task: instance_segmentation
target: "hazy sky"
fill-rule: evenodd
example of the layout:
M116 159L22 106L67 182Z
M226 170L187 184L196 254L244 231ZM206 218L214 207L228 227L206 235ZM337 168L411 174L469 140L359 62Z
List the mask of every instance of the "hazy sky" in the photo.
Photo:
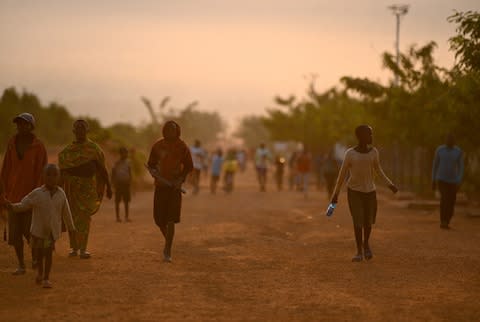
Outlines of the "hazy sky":
M372 0L211 0L61 1L32 1L0 0L0 89L10 86L27 89L39 95L44 102L55 100L66 105L72 113L99 117L104 124L121 121L138 123L149 118L138 97L145 95L157 104L165 94L173 97L172 106L181 107L194 100L199 100L201 109L218 110L231 123L246 114L261 114L267 106L272 106L272 98L277 94L302 94L307 83L305 75L318 74L317 86L319 90L338 84L338 78L347 75L386 80L389 76L381 67L380 54L387 50L394 51L395 19L386 7L396 1ZM454 57L448 50L447 40L454 32L454 27L445 20L454 10L480 10L480 0L410 0L410 13L402 20L401 45L403 49L412 43L423 44L433 39L439 46L436 56L440 65L451 66Z

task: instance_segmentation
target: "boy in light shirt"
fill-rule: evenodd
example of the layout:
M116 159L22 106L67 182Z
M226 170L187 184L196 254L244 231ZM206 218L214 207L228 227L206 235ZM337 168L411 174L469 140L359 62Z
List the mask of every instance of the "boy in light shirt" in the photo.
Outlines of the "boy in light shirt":
M55 241L60 237L62 229L62 218L69 231L75 230L68 202L64 191L58 185L60 174L59 168L54 164L48 164L44 170L44 185L35 189L26 196L18 203L11 203L7 200L4 200L12 213L20 213L32 209L31 240L31 246L36 255L38 262L38 274L36 278L37 284L42 284L45 289L53 287L49 280L49 276L52 265L52 255L54 248Z

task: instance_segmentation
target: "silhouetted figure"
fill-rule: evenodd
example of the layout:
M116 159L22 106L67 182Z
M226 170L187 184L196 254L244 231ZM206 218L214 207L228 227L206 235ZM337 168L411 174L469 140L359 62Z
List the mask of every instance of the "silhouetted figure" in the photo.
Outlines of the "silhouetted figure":
M224 162L224 188L225 192L230 193L233 191L234 185L235 174L236 174L238 167L238 162L236 156L236 150L232 149L228 152Z
M437 185L441 195L440 208L440 227L443 229L449 229L450 222L454 214L454 210L456 201L456 195L459 189L463 177L464 169L464 163L463 152L459 147L455 145L455 138L453 134L448 134L446 140L446 144L437 148L433 162L432 177L432 189L436 191Z
M201 146L201 142L199 140L195 140L194 145L190 149L191 154L193 161L193 169L191 175L191 181L193 188L193 194L198 194L200 187L201 172L204 168L204 166L206 159L206 154L204 150Z
M212 194L215 194L217 189L218 182L220 179L224 160L223 155L222 149L219 148L215 153L212 158L211 167L211 175L210 190Z
M281 157L282 156L277 156L275 162L275 177L278 191L279 191L283 190L283 183L285 168L285 158Z
M369 239L373 224L375 224L377 210L376 187L374 181L374 173L379 174L395 194L398 190L396 187L385 174L380 164L378 150L374 147L370 145L373 143L373 131L371 127L366 125L361 125L356 128L355 132L358 142L357 146L346 151L345 156L338 178L331 203L336 204L341 187L348 174L348 202L353 222L357 249L357 253L351 260L357 262L362 261L364 256L368 260L374 257L369 244Z
M257 175L258 180L260 187L260 191L265 193L266 189L267 177L268 166L268 162L271 161L271 156L270 151L266 147L264 143L262 143L256 151L255 155L255 159Z
M171 253L176 224L180 222L182 197L181 187L187 176L193 170L193 163L189 148L180 138L181 134L180 126L175 121L167 121L163 128L163 138L155 143L152 148L149 156L148 165L151 170L155 172L154 217L155 223L160 229L165 239L165 245L163 253L165 262L171 262Z
M112 173L111 178L115 193L115 208L116 218L117 222L121 222L120 215L120 204L123 200L124 203L125 219L126 222L130 222L129 213L129 206L131 199L131 191L132 175L130 163L128 159L128 150L124 147L119 149L120 159L117 161L112 169Z
M7 146L0 175L0 194L11 202L19 202L29 193L34 189L42 185L43 181L42 177L43 169L47 163L47 154L44 144L34 135L35 121L34 117L28 113L23 113L12 119L17 127L17 134L10 139ZM9 245L13 246L18 260L18 269L12 274L17 275L25 274L24 249L23 237L29 242L30 236L30 229L32 217L32 211L27 209L23 212L14 215L9 212L8 219L8 241ZM32 250L32 267L36 269L36 260L34 252Z

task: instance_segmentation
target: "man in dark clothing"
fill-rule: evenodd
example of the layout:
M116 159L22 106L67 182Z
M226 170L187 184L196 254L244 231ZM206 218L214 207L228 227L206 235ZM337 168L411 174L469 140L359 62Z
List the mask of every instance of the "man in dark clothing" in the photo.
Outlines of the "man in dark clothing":
M189 149L185 142L180 139L181 130L178 124L173 121L167 121L163 128L163 138L155 143L151 150L148 162L148 166L151 172L155 174L154 213L154 218L155 222L160 229L165 239L164 258L165 262L171 262L171 251L175 229L175 224L180 222L182 196L181 195L181 186L185 180L186 176L192 171L193 167L192 157Z
M2 195L8 200L12 202L19 202L29 193L36 188L42 185L43 169L47 163L47 153L44 145L33 133L35 125L35 119L30 113L22 113L12 120L17 126L17 133L8 143L0 175L0 195ZM19 265L18 269L12 274L19 275L25 274L24 251L24 247L23 236L29 241L30 235L30 228L32 217L31 210L13 215L9 214L8 222L9 230L8 241L10 245L14 246ZM32 267L36 267L36 261L32 251Z
M440 227L443 229L449 229L449 225L454 213L454 209L456 201L456 195L463 177L464 165L463 153L461 149L455 145L455 139L453 135L449 134L446 140L446 144L437 148L433 164L432 175L432 186L433 190L436 190L437 184L441 195L440 208Z

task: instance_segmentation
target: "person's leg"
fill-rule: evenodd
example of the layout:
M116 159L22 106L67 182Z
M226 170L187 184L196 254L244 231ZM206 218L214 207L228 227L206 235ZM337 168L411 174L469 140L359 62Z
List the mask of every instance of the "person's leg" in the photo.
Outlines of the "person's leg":
M456 202L457 188L455 184L448 184L446 188L447 192L446 204L445 208L446 216L446 224L449 225L452 218L454 214L455 204Z
M49 276L52 266L53 261L52 257L53 249L50 247L43 250L44 251L45 265L43 278L46 282L47 281L49 280Z
M352 259L352 261L359 261L363 260L363 249L362 251L363 243L362 228L364 214L363 213L364 211L359 192L353 191L349 189L347 195L349 207L351 214L353 222L355 238L356 245L357 251L356 255Z
M448 190L446 186L446 183L440 181L439 183L438 181L438 186L440 194L440 227L445 229L448 225Z
M35 248L36 256L37 256L38 266L37 268L38 272L36 279L36 281L39 285L43 279L44 271L44 252L42 248Z
M129 201L125 200L124 203L125 216L125 220L126 222L130 222L129 213Z
M21 216L24 214L15 214L8 212L8 239L9 245L13 246L17 258L18 264L18 268L12 273L15 275L20 275L25 273L24 248L23 236L22 221Z
M78 230L76 234L77 238L77 245L79 246L80 252L80 258L84 259L88 259L91 255L90 254L87 250L89 235L91 221L91 217L89 215L85 215L82 219L80 228L76 226L77 230Z
M117 222L121 222L120 215L120 209L119 211L120 205L120 199L119 201L116 197L115 203L115 207L116 219Z
M175 223L172 221L171 221L167 223L166 240L164 252L165 257L168 261L171 257L171 253L175 231Z

